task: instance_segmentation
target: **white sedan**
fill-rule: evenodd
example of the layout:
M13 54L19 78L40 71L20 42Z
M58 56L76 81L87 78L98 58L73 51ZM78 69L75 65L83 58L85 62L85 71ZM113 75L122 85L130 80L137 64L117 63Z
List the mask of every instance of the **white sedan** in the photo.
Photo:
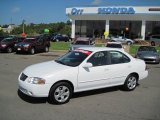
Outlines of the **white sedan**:
M72 95L72 93L90 90L108 87L115 86L123 85L125 89L130 91L135 89L139 80L145 79L148 75L148 71L146 69L146 65L144 61L139 59L134 58L130 55L122 50L117 49L113 48L99 47L92 47L88 48L80 48L67 53L63 56L55 60L50 61L29 66L20 73L19 78L19 90L25 94L34 97L48 97L50 101L56 104L63 104L69 101Z

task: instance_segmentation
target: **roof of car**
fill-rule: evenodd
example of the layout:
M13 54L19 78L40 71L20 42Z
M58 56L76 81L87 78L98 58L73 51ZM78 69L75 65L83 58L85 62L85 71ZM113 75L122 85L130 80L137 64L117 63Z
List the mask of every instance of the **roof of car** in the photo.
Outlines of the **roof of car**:
M81 49L86 50L94 52L101 51L106 51L113 50L124 51L122 50L117 48L113 48L103 47L81 47L77 49Z

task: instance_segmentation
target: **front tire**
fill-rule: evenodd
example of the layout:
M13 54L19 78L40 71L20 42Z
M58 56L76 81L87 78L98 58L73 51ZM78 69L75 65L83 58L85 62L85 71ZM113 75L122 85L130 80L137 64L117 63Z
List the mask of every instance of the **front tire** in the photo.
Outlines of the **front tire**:
M10 53L14 50L10 47L8 47L7 50L8 53Z
M30 53L32 55L36 54L35 53L35 49L33 48L31 48Z
M45 52L49 52L49 47L47 45L44 50Z
M59 39L56 39L56 42L59 42Z
M131 91L135 89L136 88L138 79L137 78L135 75L132 74L128 76L125 81L124 85L124 89L128 91Z
M151 46L155 46L155 42L152 41L151 44Z
M58 104L63 104L69 102L70 99L72 95L72 88L70 84L66 82L60 82L56 84L51 88L49 95L49 99L51 103Z

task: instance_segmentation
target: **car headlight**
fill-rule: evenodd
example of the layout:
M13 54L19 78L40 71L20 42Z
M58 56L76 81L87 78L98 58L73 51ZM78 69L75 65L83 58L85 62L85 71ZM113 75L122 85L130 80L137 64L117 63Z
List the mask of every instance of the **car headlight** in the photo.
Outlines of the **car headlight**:
M3 47L4 47L8 46L5 44L0 45Z
M27 82L33 84L45 84L45 82L46 80L42 78L36 77L31 77L29 78L28 78Z

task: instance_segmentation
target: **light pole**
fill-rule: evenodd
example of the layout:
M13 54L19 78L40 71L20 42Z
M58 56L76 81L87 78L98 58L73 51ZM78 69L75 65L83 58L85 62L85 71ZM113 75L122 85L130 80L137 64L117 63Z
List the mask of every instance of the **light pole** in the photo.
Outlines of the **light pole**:
M24 24L25 20L23 18L22 22L23 26L23 34L25 32L24 29Z

